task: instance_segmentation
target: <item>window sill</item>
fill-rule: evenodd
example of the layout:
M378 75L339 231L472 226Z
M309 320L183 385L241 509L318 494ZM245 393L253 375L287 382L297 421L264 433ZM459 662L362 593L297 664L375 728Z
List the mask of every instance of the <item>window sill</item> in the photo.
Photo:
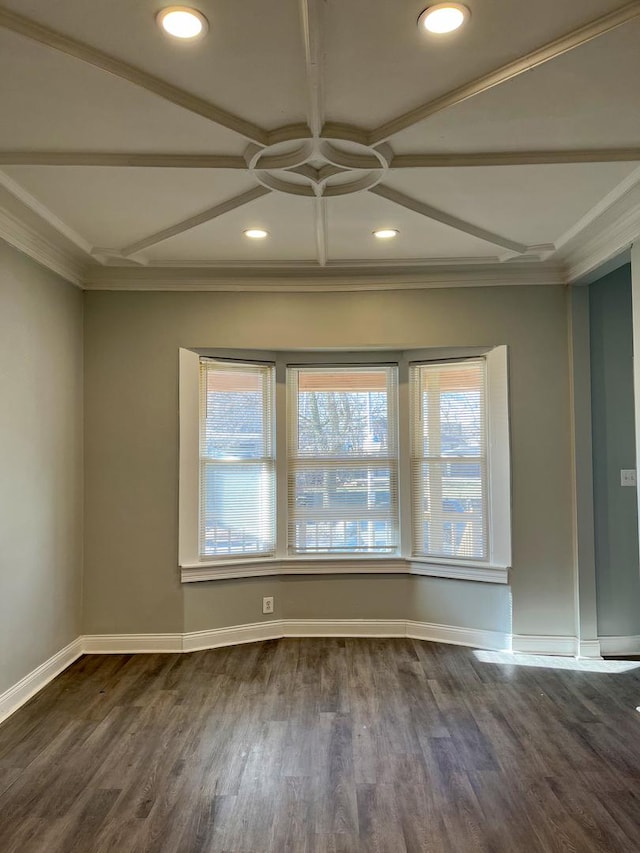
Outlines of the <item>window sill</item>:
M357 558L345 556L328 558L324 557L273 557L235 561L206 562L183 564L181 568L181 579L183 583L280 575L363 574L408 574L492 583L505 584L509 582L508 567L482 563L475 564L456 561L443 561L432 559L391 557L373 557Z

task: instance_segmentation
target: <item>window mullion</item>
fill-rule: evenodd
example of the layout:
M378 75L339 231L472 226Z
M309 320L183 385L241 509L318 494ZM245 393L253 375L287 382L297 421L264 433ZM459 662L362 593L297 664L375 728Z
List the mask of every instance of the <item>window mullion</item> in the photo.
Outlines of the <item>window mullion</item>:
M276 476L276 557L285 557L288 552L288 462L287 431L288 427L287 372L286 363L281 357L276 360L275 407Z
M411 452L410 396L408 359L403 356L400 360L398 366L398 487L399 513L399 549L401 556L408 557L412 550L412 524L411 465L410 460Z

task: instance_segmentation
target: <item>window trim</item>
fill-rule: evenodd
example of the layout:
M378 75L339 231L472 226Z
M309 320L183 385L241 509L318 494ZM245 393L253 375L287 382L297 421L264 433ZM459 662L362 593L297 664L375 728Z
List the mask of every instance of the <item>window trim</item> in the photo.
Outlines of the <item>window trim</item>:
M410 574L508 584L511 561L511 485L508 396L508 354L506 345L497 347L376 349L346 352L334 350L258 351L203 348L179 350L179 497L178 565L181 571L181 581L186 583L258 576L318 574ZM398 409L400 546L397 555L353 555L345 554L287 555L287 464L276 464L276 553L272 556L249 558L237 557L206 561L199 559L199 361L201 356L237 361L275 364L276 382L275 424L286 423L286 369L288 365L398 364ZM487 359L487 396L489 465L490 547L488 560L480 562L413 556L411 552L411 515L409 393L409 363L478 357ZM287 430L276 428L276 460L286 460Z
M275 406L275 365L269 362L243 361L235 361L199 355L200 386L199 419L199 486L200 490L198 535L199 541L198 553L202 561L204 539L202 527L205 515L202 504L205 491L202 480L203 472L211 463L221 465L217 459L203 456L203 427L206 420L203 416L202 407L207 405L207 391L201 384L208 381L209 369L226 372L233 376L238 372L250 371L260 377L262 400L262 455L260 459L252 458L238 460L231 464L253 466L257 463L269 471L270 492L272 496L271 507L272 512L268 514L272 537L269 544L274 544L269 549L261 552L237 553L210 555L211 560L266 558L274 556L277 532L276 527L276 508L275 504L276 486ZM229 464L223 461L222 465Z
M287 515L289 523L286 546L286 555L302 559L313 556L337 559L342 556L349 558L383 557L398 558L401 548L399 509L400 498L398 484L400 450L398 432L398 363L368 362L356 365L334 364L298 364L286 363L287 405L285 428L287 439L287 456L285 462L288 474L288 490ZM291 503L292 483L296 470L305 467L305 462L316 462L321 459L330 468L334 466L339 469L345 465L358 468L380 465L388 466L390 474L390 502L386 516L393 522L397 544L386 551L371 552L342 550L328 551L296 551L292 541L291 520L296 518L295 503ZM363 454L334 461L330 456L316 456L311 459L297 452L299 399L299 371L332 371L380 371L385 373L388 412L387 427L387 452L384 456Z
M424 533L416 530L422 512L419 508L424 502L424 481L416 477L414 466L422 467L435 459L440 463L448 459L441 454L425 456L424 451L418 452L422 445L424 437L424 428L417 423L418 409L422 409L422 368L435 368L438 372L451 366L460 370L461 365L470 363L482 366L482 390L483 402L481 415L483 422L481 433L484 437L480 457L465 457L485 468L483 488L483 549L485 553L481 559L468 558L474 564L487 564L491 554L492 535L491 518L493 513L489 488L491 476L491 466L490 443L488 438L489 422L488 366L486 355L474 358L466 358L410 361L409 368L410 443L409 448L411 491L410 507L412 515L411 546L412 559L421 560L442 560L446 563L459 558L450 558L444 555L416 549L420 542L424 542ZM441 415L438 411L438 422Z

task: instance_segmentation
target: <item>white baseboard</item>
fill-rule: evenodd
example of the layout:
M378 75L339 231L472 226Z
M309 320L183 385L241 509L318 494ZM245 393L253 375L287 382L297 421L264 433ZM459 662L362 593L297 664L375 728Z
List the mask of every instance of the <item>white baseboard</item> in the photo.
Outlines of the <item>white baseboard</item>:
M538 635L513 635L512 640L512 652L532 654L558 656L578 656L579 644L578 638L570 636Z
M599 640L580 640L578 644L578 655L580 658L601 659L602 655L601 650L601 645Z
M407 636L407 622L403 620L284 620L284 637L360 637L399 638Z
M14 685L0 695L0 723L12 714L72 663L83 654L83 638L79 637L40 665Z
M87 635L78 638L43 663L0 696L0 723L9 716L85 652L93 654L181 653L285 637L404 637L498 651L511 651L532 654L598 658L602 655L640 655L640 636L601 637L597 640L579 641L577 637L533 635L511 635L507 633L404 620L289 620L282 619L188 633Z
M286 637L407 637L405 621L390 620L271 620L266 622L188 633L183 636L183 651L192 651Z
M633 636L601 636L599 639L602 655L607 656L618 656L631 655L636 656L640 655L640 634Z
M188 633L146 634L105 634L80 637L39 666L19 682L0 695L0 722L10 715L82 654L181 653L285 637L403 637L497 651L511 651L534 654L570 656L599 657L601 645L603 654L640 654L640 637L604 637L597 641L580 642L574 637L519 635L512 637L509 633L404 620L285 620L281 619Z
M182 651L187 652L217 648L225 646L241 644L280 638L285 636L284 631L285 620L270 620L262 623L253 623L225 628L213 629L187 633L182 636Z
M526 654L575 657L589 659L601 659L602 654L600 640L581 640L577 637L549 635L512 635L512 651Z
M133 634L87 635L81 638L83 642L83 652L89 654L120 654L170 652L183 652L183 633L168 634Z
M488 630L463 628L423 622L407 621L407 636L411 638L490 650L511 651L511 635L507 633Z
M85 637L84 650L89 653L131 653L157 651L186 652L285 637L405 637L502 651L510 649L510 635L505 633L401 620L269 620L269 621L181 634L161 635L94 635Z

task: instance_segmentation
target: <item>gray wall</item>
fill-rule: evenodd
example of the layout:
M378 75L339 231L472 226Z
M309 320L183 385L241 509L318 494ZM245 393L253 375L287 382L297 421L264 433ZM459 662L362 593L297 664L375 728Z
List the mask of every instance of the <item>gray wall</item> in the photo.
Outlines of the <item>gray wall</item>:
M411 577L404 575L323 575L313 576L259 578L243 581L220 581L186 585L184 593L185 631L197 631L215 627L256 622L269 618L261 615L262 596L273 595L275 599L274 618L279 619L408 619L423 622L511 633L511 592L509 587L428 577Z
M272 578L180 585L177 566L178 394L178 347L233 347L263 349L452 346L510 345L513 476L513 629L516 634L575 635L567 303L562 287L500 287L355 293L239 293L87 292L85 309L86 445L85 631L89 633L166 632L199 630L261 620L261 595L275 594L276 615L292 618L408 618L454 625L509 630L511 596L505 587L429 578L386 577Z
M80 632L82 534L82 293L0 240L0 694L78 636Z
M631 277L631 269L628 264L590 285L590 312L592 407L596 575L599 634L603 636L628 636L640 634L640 575L638 562L637 489L620 486L620 469L635 467L635 435L634 416Z
M576 624L573 578L571 468L567 303L564 288L503 287L358 293L82 293L4 244L0 248L0 693L81 633L140 633L194 631L262 620L261 596L275 594L275 618L400 618L508 632L517 634L574 635ZM180 585L177 564L178 347L240 347L244 348L480 346L507 343L510 349L513 498L513 567L511 588L442 579L399 576L339 576L268 578ZM619 487L619 468L635 466L631 361L631 297L628 267L590 286L596 537L599 630L602 635L640 634L640 595L635 490ZM85 448L85 566L83 582L83 436ZM85 401L83 433L83 353Z

